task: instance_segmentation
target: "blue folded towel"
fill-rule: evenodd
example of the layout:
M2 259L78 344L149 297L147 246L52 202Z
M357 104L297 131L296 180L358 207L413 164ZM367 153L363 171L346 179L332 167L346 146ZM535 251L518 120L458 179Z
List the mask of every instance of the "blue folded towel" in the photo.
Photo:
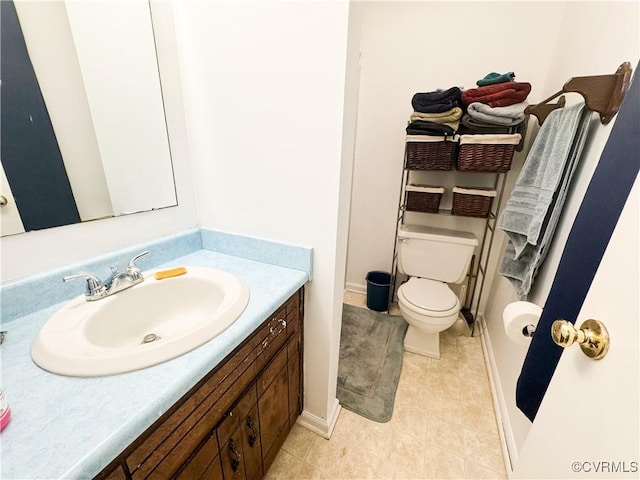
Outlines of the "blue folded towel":
M537 272L545 257L559 219L565 201L568 188L587 136L591 112L585 109L583 102L572 106L553 111L540 129L503 211L498 220L498 227L508 235L508 243L498 271L516 286L518 297L522 299L526 298Z

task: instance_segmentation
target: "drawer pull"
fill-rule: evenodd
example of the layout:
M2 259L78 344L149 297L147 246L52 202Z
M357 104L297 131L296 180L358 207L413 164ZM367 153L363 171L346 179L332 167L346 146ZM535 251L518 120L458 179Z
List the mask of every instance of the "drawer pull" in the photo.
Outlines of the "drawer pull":
M254 447L256 443L257 439L257 434L253 420L250 415L247 418L246 424L249 429L250 429L251 433L251 434L248 441L250 447Z
M228 448L230 453L231 461L231 467L234 473L239 471L240 463L240 455L236 448L235 442L232 438L229 442L229 444Z

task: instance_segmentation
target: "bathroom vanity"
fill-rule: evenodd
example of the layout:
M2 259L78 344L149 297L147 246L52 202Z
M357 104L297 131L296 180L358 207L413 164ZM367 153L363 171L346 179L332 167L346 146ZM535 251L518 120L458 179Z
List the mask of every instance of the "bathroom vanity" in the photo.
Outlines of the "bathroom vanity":
M302 339L303 293L301 288L248 338L128 447L98 475L95 479L142 479L146 478L215 479L260 479L265 475L302 408Z
M2 346L1 386L12 411L12 419L0 436L3 479L122 478L142 479L147 478L262 478L271 464L302 408L302 375L304 286L312 277L312 250L205 230L196 230L138 245L81 264L69 265L57 270L0 287L2 302L2 330L8 331ZM196 267L215 268L239 277L250 290L250 300L237 320L216 337L189 352L150 367L113 375L78 377L53 374L37 366L29 356L34 339L44 324L69 301L82 293L81 285L62 283L62 277L83 270L104 278L111 265L120 265L141 250L150 250L142 271L182 267L196 272Z

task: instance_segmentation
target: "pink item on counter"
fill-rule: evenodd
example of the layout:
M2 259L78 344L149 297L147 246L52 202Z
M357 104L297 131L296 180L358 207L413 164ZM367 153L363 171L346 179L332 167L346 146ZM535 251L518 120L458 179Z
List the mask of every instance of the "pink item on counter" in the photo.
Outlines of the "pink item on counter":
M7 406L5 410L0 415L0 431L2 431L6 426L9 422L11 418L11 411L9 406Z
M11 411L8 403L5 398L2 390L0 390L0 432L4 429L9 422L11 418Z

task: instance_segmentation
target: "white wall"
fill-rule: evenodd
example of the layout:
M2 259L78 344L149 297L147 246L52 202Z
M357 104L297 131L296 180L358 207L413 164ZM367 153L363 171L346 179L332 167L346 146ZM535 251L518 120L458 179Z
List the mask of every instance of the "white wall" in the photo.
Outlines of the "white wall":
M516 73L516 80L530 82L533 86L531 98L540 98L542 85L547 75L548 52L553 50L563 5L558 3L520 2L364 2L361 48L362 64L347 273L347 288L363 291L366 273L371 270L391 268L398 203L402 175L405 129L412 110L411 99L414 93L458 86L470 88L475 86L475 81L492 71ZM447 218L413 214L410 222L437 222L441 227L469 229L481 236L483 225L482 220ZM456 178L466 187L485 181L480 176L467 174ZM453 182L451 174L437 173L435 182ZM539 25L544 25L544 34L539 33Z
M349 5L347 1L287 2L271 1L249 2L191 2L179 4L181 49L188 122L202 226L271 240L310 246L314 249L313 279L306 291L305 312L305 417L327 434L338 410L335 396L344 265L347 209L342 201L348 188L349 163L342 164L343 144L343 109L351 94L345 98L345 85ZM349 149L347 128L344 147L347 157ZM354 121L347 116L345 126Z
M159 51L160 67L163 71L163 91L169 131L172 140L171 148L179 206L161 210L32 232L0 238L1 283L4 283L63 265L87 259L106 252L197 227L198 223L184 118L184 111L181 82L177 62L177 54L173 28L171 4L154 2L154 23L160 27L155 32L163 48Z
M640 57L639 30L639 8L637 2L567 2L555 45L544 66L547 78L540 92L543 99L554 93L572 76L612 74L623 61L630 61L634 70ZM526 439L531 424L515 406L515 387L527 349L507 340L502 327L502 310L507 303L516 300L513 289L508 281L500 276L496 276L489 295L485 311L485 318L501 385L505 408L505 423L510 426L512 436L510 448L512 459L516 461L518 452ZM544 306L569 232L587 186L614 123L604 126L596 121L582 157L581 164L574 179L568 199L549 254L534 284L528 301ZM576 101L577 94L567 96L568 101ZM502 244L505 237L501 232L497 240ZM497 250L501 255L503 247ZM548 432L551 439L554 433Z

